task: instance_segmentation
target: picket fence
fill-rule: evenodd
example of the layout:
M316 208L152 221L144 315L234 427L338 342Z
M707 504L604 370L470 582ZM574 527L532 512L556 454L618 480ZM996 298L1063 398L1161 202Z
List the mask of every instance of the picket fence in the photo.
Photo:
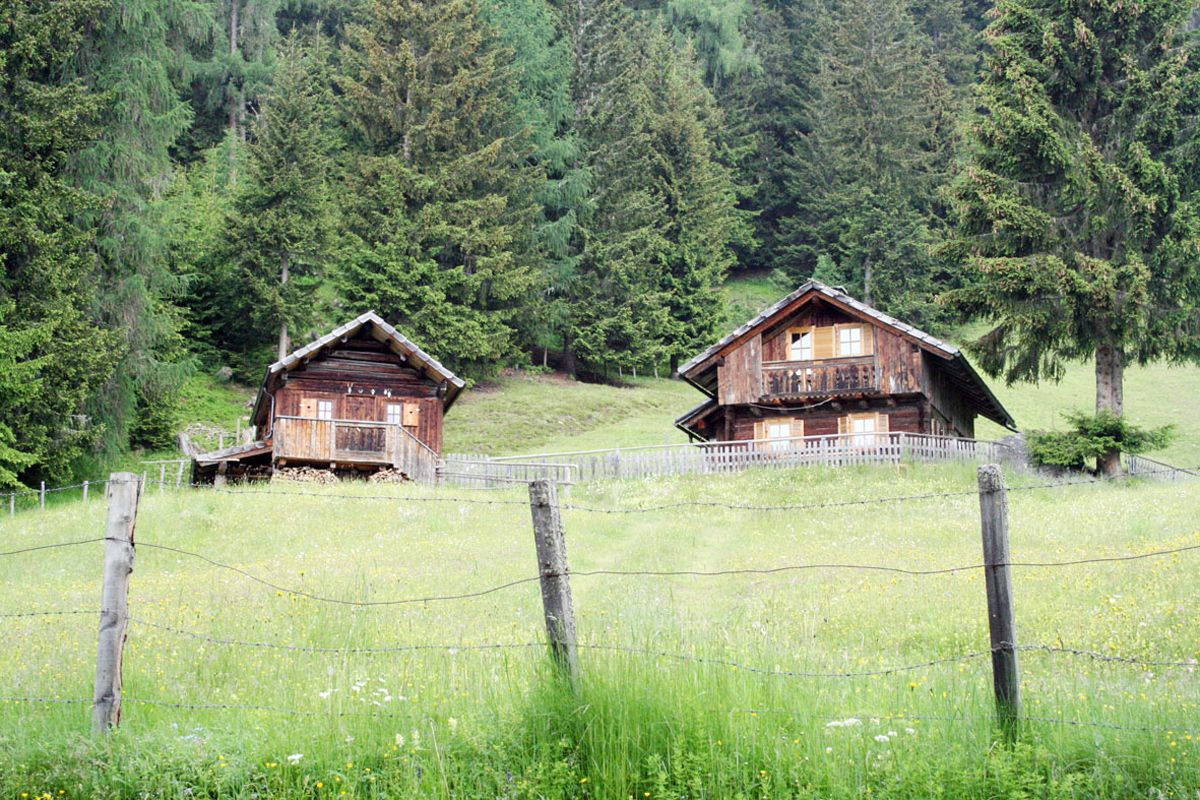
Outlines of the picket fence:
M896 464L906 461L956 461L960 462L1015 461L1019 455L1001 442L900 432L793 437L761 441L733 441L694 443L492 457L473 454L445 454L442 477L446 483L481 486L500 486L508 483L544 480L573 483L600 480L739 472L754 467L845 466Z

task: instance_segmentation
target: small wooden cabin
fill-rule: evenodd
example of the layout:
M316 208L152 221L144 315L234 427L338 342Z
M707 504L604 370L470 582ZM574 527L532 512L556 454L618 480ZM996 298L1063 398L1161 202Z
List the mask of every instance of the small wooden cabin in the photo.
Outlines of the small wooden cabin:
M959 349L854 299L840 289L811 280L682 366L681 376L709 397L675 422L690 438L713 441L786 440L812 436L845 436L861 442L876 441L875 433L902 432L973 438L975 419L979 414L1015 431L1014 421Z
M253 441L195 458L194 474L197 481L211 481L230 476L268 475L279 467L311 466L344 474L367 473L386 468L399 470L415 480L434 480L442 449L444 416L465 386L463 381L373 312L368 312L268 366L251 415Z

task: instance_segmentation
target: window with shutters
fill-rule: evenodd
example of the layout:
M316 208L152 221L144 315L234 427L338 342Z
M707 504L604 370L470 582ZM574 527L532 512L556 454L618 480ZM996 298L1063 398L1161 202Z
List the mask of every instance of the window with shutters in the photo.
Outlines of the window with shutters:
M333 420L333 401L329 400L317 400L317 419L322 420Z
M393 425L402 425L404 405L401 403L388 403L386 408L387 412L386 419L387 423Z
M839 433L843 435L851 446L859 448L868 448L883 444L885 438L878 435L889 431L889 419L886 413L863 413L848 415L839 419Z
M857 356L864 354L863 341L863 330L861 326L838 326L838 356Z
M793 328L788 331L789 345L788 359L795 361L809 361L814 359L814 334L812 328Z
M777 452L785 452L794 447L799 446L795 439L803 436L803 420L789 418L776 418L760 421L755 424L755 439L759 442L758 449L767 449Z

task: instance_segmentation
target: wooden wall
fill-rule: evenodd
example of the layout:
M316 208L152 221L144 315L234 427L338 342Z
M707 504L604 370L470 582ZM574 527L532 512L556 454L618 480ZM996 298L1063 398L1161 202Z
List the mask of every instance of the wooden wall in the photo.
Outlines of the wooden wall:
M755 402L759 399L762 393L762 338L755 336L725 357L724 364L718 367L718 402L722 405L732 405Z
M868 412L888 415L888 430L892 432L929 433L929 417L926 400L919 398L911 398L891 405L884 401L868 403L865 409L858 403L847 403L840 409L834 409L827 405L805 411L761 411L761 415L752 413L749 409L731 408L726 411L732 421L732 440L754 440L754 427L757 422L774 417L789 417L804 420L804 436L838 435L839 431L838 419L847 415Z
M975 412L967 403L961 392L950 380L941 366L942 359L932 354L923 354L922 381L921 391L929 398L930 405L944 420L951 429L947 431L947 435L973 438Z
M289 373L287 379L275 392L274 414L281 416L301 416L302 399L329 400L334 403L333 415L335 419L366 421L387 421L387 403L417 404L418 408L418 425L406 428L434 451L441 453L443 434L443 401L438 396L439 385L405 363L385 345L371 338L354 338ZM261 428L257 433L261 438L267 431Z
M881 370L882 391L886 394L904 394L922 391L921 374L923 364L919 347L889 329L870 324L874 338L874 357ZM810 326L823 327L852 323L869 324L819 300L814 300L792 317L774 325L762 334L763 362L788 360L788 341L787 332L790 328Z

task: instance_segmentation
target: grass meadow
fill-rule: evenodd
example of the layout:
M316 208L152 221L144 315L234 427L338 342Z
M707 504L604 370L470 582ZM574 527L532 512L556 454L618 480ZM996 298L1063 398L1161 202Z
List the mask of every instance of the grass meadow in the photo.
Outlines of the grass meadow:
M388 601L473 593L537 574L524 492L347 485L146 493L139 516L125 665L126 716L116 735L93 737L88 704L0 701L0 797L574 798L1195 798L1200 782L1200 684L1194 668L1108 662L1061 653L1021 652L1027 722L1016 742L1006 744L994 726L984 588L979 568L926 576L841 568L704 576L573 576L583 681L575 697L547 661L537 583L523 583L467 599L384 604ZM978 564L981 550L973 467L907 465L901 468L753 471L740 475L576 486L570 503L593 508L639 508L694 500L778 506L934 494L926 499L775 512L689 506L631 514L564 510L571 569L715 571L823 564L877 565L922 570ZM1196 617L1198 552L1061 567L1013 567L1019 641L1151 661L1188 661L1200 655ZM91 700L102 545L90 543L0 557L0 615L62 610L87 613L3 618L0 696ZM1013 560L1039 562L1109 557L1200 545L1200 482L1119 482L1011 492ZM93 501L0 519L0 552L103 536L104 503ZM275 585L269 585L166 546L203 555ZM809 677L786 673L873 673L877 675ZM1026 486L1042 479L1011 474L1009 483ZM886 670L942 659L946 662L899 672Z

